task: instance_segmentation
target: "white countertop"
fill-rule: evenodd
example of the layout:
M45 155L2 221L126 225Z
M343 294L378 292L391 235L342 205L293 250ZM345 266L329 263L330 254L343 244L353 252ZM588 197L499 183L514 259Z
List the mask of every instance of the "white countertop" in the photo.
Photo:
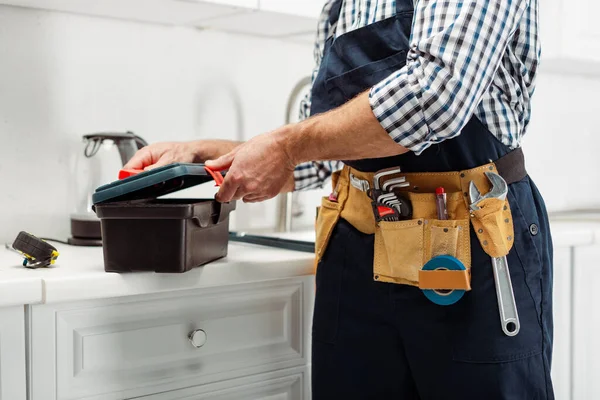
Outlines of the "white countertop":
M124 274L106 273L104 269L102 249L98 247L78 247L52 243L59 251L60 255L55 266L50 268L28 269L20 266L21 260L18 255L3 248L0 252L0 306L19 304L49 303L145 294L275 279L312 274L314 255L307 253L297 252L236 243L230 243L228 257L181 274L162 274L138 272ZM37 289L37 297L32 294ZM11 289L5 293L4 288Z
M38 275L34 270L27 269L22 266L22 259L16 254L7 250L3 244L0 250L0 307L4 307L20 305L41 303L43 299L42 296L43 290L42 281Z
M311 254L237 243L229 243L229 256L183 274L129 273L125 274L109 273L104 272L102 249L98 247L77 247L53 243L61 253L55 267L31 270L21 266L22 259L16 254L0 247L0 307L29 304L62 302L145 294L251 282L307 275L313 273L313 255ZM586 246L584 245L600 244L600 221L585 216L580 218L553 219L551 223L554 247ZM314 231L305 231L279 234L274 236L298 240L314 241Z

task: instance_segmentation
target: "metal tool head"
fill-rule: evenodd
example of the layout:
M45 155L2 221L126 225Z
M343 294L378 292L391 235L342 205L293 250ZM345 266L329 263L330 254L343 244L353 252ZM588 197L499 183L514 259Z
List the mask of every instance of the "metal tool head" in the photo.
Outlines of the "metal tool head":
M401 173L401 168L399 167L393 167L395 168L391 168L379 171L374 175L373 180L373 184L375 189L381 189L381 179L384 177L392 175Z
M469 187L469 195L471 202L471 206L470 206L472 210L479 210L478 204L483 200L489 198L497 198L501 200L505 200L508 192L508 186L505 180L498 174L494 172L485 172L485 174L489 180L491 184L491 188L489 192L483 195L479 191L473 181L470 182Z
M383 183L382 189L385 191L391 191L393 186L398 185L403 185L400 187L405 187L410 185L406 181L406 177L402 176L402 177L395 178L387 180L385 183Z

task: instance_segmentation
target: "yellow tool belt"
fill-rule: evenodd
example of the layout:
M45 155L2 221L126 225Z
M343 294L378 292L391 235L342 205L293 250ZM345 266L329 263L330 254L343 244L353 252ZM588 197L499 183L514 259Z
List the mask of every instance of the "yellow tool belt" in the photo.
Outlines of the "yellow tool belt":
M373 182L374 173L361 172L347 166L333 175L332 185L337 195L337 202L324 197L318 212L316 226L316 266L325 252L332 232L339 218L343 218L361 232L375 235L373 270L374 280L416 286L422 289L455 289L470 290L471 245L470 240L470 227L471 223L484 252L493 257L506 256L514 243L513 221L508 200L493 198L483 200L476 211L470 210L469 184L472 180L483 194L488 192L491 186L485 171L498 172L494 161L479 167L463 171L432 173L399 173L385 178L390 179L404 176L411 186L399 189L412 203L412 218L407 220L376 222L370 196L356 182ZM423 271L423 266L435 256L448 255L460 260L466 269L462 271L444 270ZM443 186L447 194L447 220L437 219L435 190Z

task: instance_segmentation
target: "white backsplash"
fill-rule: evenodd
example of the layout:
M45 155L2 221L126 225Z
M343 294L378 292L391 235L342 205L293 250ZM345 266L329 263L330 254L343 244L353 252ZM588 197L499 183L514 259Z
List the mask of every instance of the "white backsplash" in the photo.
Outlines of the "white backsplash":
M66 239L69 234L69 215L76 203L71 188L74 177L75 158L83 149L81 138L83 134L101 131L133 131L151 142L170 140L188 140L213 137L229 139L246 138L272 129L284 123L287 97L296 83L310 72L312 65L312 46L222 33L0 6L0 183L0 243L14 239L19 230L28 230L35 234ZM238 229L275 226L274 200L260 205L239 204L233 227ZM209 184L184 194L198 196L212 196L216 190Z
M71 191L76 155L82 151L81 135L92 132L132 130L150 142L218 137L227 139L248 138L281 125L284 121L287 97L298 80L310 73L312 66L312 46L236 35L0 6L0 183L0 242L12 240L21 229L38 235L65 238L69 235L69 216L76 202ZM595 94L600 92L600 75L595 78L544 73L542 68L534 101L533 119L524 144L528 169L542 192L551 211L588 207L600 207L600 190L594 184L600 181L600 171L596 150L600 143L597 120L600 110ZM240 230L275 227L276 200L257 205L239 205L231 228ZM326 190L299 194L305 213L293 223L296 228L311 228L314 223L314 208ZM213 196L215 189L210 185L188 191L182 195Z

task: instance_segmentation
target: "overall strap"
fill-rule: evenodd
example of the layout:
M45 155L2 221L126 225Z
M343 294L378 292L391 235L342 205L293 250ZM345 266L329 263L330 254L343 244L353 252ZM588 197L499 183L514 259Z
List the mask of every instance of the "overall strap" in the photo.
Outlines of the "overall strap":
M405 13L409 13L414 12L414 4L418 0L396 0L396 14L399 15Z
M339 18L344 0L333 0L333 3L330 9L329 16L329 22L330 26L334 26L337 22Z

